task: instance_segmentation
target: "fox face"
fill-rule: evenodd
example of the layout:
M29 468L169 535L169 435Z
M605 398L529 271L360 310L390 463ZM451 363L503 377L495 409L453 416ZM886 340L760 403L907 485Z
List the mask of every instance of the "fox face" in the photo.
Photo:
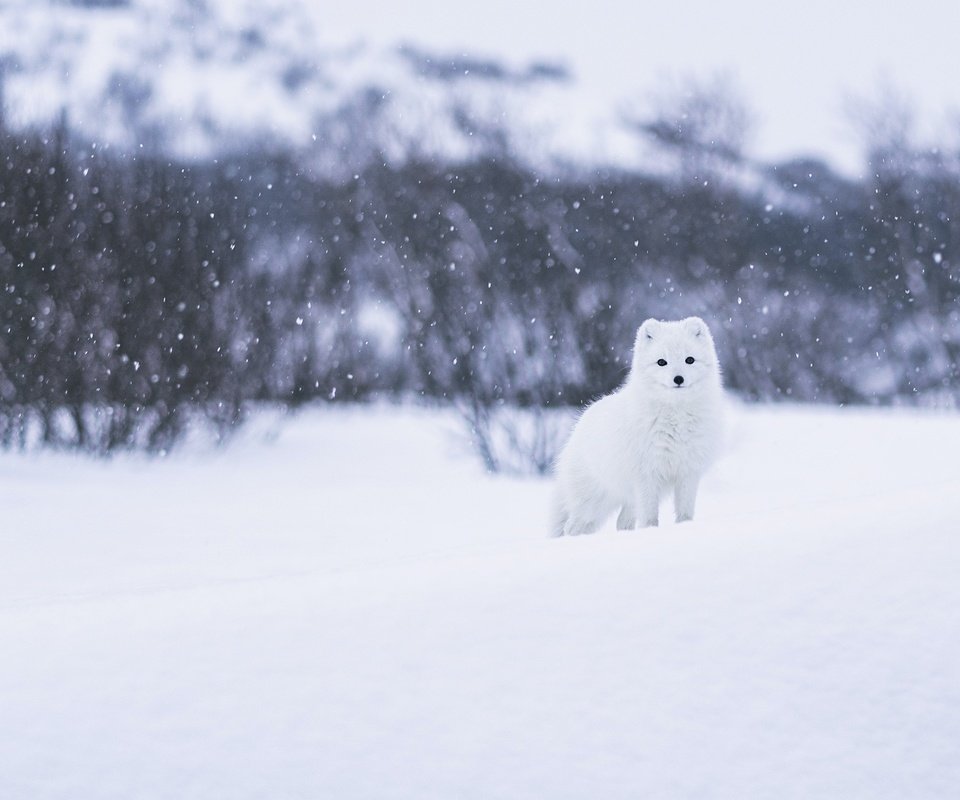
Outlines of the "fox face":
M653 319L646 320L637 331L630 381L641 381L645 387L666 391L690 391L705 383L714 381L718 375L719 367L713 341L706 323L698 317L691 317L678 321L660 321Z

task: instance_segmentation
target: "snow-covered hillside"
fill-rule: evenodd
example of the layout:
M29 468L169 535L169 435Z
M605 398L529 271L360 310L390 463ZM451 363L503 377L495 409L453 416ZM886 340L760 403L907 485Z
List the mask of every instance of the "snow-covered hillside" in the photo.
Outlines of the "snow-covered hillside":
M805 190L782 176L799 170L805 177L827 170L822 161L797 156L825 153L821 141L781 143L771 149L779 159L764 158L771 147L751 147L750 96L741 96L738 79L716 63L690 71L690 52L679 53L672 71L635 69L644 59L637 52L612 64L599 44L588 59L579 47L573 60L557 41L532 37L522 47L485 34L470 47L443 42L450 19L432 19L420 36L392 33L376 20L306 0L11 0L0 4L0 118L12 128L47 127L64 118L75 136L128 153L159 152L181 160L207 160L227 154L283 148L302 166L322 176L345 179L375 164L399 165L413 158L455 163L483 156L506 157L545 173L614 167L668 178L685 170L679 151L651 134L643 123L666 113L668 130L686 123L717 99L731 105L744 158L711 158L696 167L749 193L761 192L776 206L796 204ZM844 144L842 162L857 175L861 171L859 151ZM363 18L363 25L351 36L342 27L343 17ZM584 79L598 63L606 63L606 74ZM784 173L769 173L779 163Z
M623 168L664 176L674 175L681 169L676 150L639 130L638 121L664 110L681 120L709 94L738 101L736 89L722 76L696 89L677 79L657 81L658 92L641 91L627 64L615 87L603 92L585 82L563 58L539 59L526 49L516 52L434 46L398 39L370 41L329 36L327 7L304 0L206 0L136 0L100 3L14 2L0 5L0 111L12 127L48 126L64 117L78 137L127 152L157 151L182 159L210 159L226 153L282 147L319 174L342 178L383 162L394 166L413 158L457 162L483 156L509 157L539 170ZM785 194L763 164L717 159L709 170L714 180L722 175L751 191L764 190L779 206Z
M360 41L331 41L326 35L325 8L298 0L272 0L268 2L136 0L116 6L84 8L46 2L0 5L0 60L8 118L14 125L48 124L64 113L80 135L129 150L157 146L179 157L208 157L226 149L279 143L307 154L353 160L347 167L361 168L365 159L423 157L467 159L491 144L488 137L506 135L511 149L544 162L558 157L599 156L630 155L636 148L633 136L621 128L604 133L593 107L571 114L584 104L565 66L527 59L489 59L459 52L429 52L411 44L367 45Z
M129 456L102 463L56 454L0 456L0 643L0 797L61 798L361 797L562 798L947 798L960 786L960 681L959 419L954 415L780 408L737 411L729 453L704 485L697 521L653 530L554 541L545 537L546 482L486 477L461 451L449 417L397 409L311 410L265 438L252 435L217 454L184 453L158 462Z

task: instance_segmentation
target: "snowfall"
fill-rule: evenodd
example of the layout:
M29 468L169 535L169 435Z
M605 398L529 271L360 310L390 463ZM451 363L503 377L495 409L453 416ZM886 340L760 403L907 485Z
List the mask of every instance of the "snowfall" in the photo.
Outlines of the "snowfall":
M104 462L67 454L4 454L0 468L0 798L108 798L949 798L960 786L960 418L954 413L773 407L734 408L726 453L703 484L695 522L621 533L610 523L595 536L551 540L546 534L548 480L488 476L465 451L455 419L442 412L376 405L365 409L317 408L283 420L266 416L223 449L186 448L162 459L124 455Z

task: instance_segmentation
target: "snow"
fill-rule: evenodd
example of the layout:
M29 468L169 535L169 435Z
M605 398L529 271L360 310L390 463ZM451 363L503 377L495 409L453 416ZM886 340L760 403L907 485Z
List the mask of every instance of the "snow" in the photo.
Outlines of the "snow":
M395 162L414 155L463 159L480 151L471 131L464 130L462 116L481 122L478 128L503 125L515 147L540 160L586 154L598 136L597 121L579 114L570 137L558 123L557 105L575 105L579 94L562 74L531 78L529 70L538 65L516 59L503 62L513 73L500 79L464 74L453 80L421 73L416 55L444 60L458 55L445 50L423 54L398 42L366 46L361 37L325 38L325 11L301 0L271 0L266 4L215 0L209 4L140 0L118 10L64 8L47 3L0 5L0 63L5 117L16 126L46 125L64 112L75 131L91 139L132 151L146 144L161 144L166 151L183 158L208 158L231 148L254 148L278 142L305 152L326 147L343 160L344 150L363 156L363 143ZM635 160L635 137L622 129L602 134L626 146ZM613 157L590 149L590 156Z
M454 420L442 412L374 407L310 410L282 423L263 419L231 447L212 453L193 448L158 461L130 455L102 463L64 454L0 455L0 643L0 796L35 798L490 797L930 798L951 796L960 779L955 743L960 739L960 542L959 419L953 414L756 407L736 410L729 451L704 484L696 522L625 534L608 527L593 538L546 539L547 481L488 477L462 452Z
M786 6L760 5L753 0L638 3L627 0L600 0L590 3L555 2L547 15L539 4L497 0L460 4L456 14L436 15L433 0L407 0L402 16L379 14L382 0L358 0L325 8L326 39L363 38L372 42L411 41L428 47L555 60L561 57L579 81L575 103L564 107L564 125L580 125L580 114L599 122L593 153L612 153L629 160L625 144L614 135L616 116L643 105L666 84L691 76L702 79L721 74L733 81L756 116L750 151L768 162L807 156L821 157L853 177L863 172L862 142L851 118L851 98L876 98L885 85L909 97L917 112L919 133L933 141L952 140L960 97L954 77L960 70L960 50L943 45L931 25L946 31L960 26L960 5L946 0L918 0L907 15L896 5L882 6L869 0L850 0L842 5L822 0ZM576 141L587 145L586 129Z
M719 75L736 86L755 115L756 130L747 150L765 162L818 155L852 176L863 172L862 138L853 119L854 98L879 98L885 86L915 104L919 139L947 148L952 143L960 97L953 76L960 72L960 51L935 40L935 32L960 26L960 5L939 0L917 0L907 15L898 7L857 0L843 5L816 0L788 9L760 9L751 1L649 5L612 0L589 4L557 4L546 16L538 5L501 0L461 4L456 13L438 14L432 0L410 0L401 15L385 13L382 0L319 4L298 0L214 0L201 4L178 0L136 0L118 9L78 9L58 2L10 1L0 4L0 62L7 62L4 91L9 119L18 124L45 124L65 109L73 127L98 140L132 148L159 135L178 156L207 155L226 144L268 138L306 147L320 120L366 88L383 93L382 122L388 150L421 147L430 155L466 157L474 150L452 118L457 106L465 106L477 120L505 121L513 149L545 167L554 160L651 168L623 120L648 107L664 87ZM535 61L564 65L573 79L521 87L469 78L453 87L415 75L397 49L413 46L441 58L470 54L522 70Z

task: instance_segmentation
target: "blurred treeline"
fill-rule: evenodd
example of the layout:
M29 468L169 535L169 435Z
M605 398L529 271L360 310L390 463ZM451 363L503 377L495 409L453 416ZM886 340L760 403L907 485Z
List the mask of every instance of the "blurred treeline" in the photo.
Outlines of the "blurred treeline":
M350 178L329 177L294 152L247 148L204 162L176 163L157 153L120 153L73 139L66 121L46 132L0 131L0 439L6 447L43 443L102 452L124 447L167 448L199 418L227 432L253 402L359 401L382 395L422 397L472 408L573 406L609 390L624 378L636 326L645 318L702 315L714 328L728 387L746 399L885 404L905 402L954 405L960 397L957 362L960 355L960 153L913 148L898 135L876 135L865 180L844 179L816 160L757 165L708 124L697 128L690 110L636 122L637 136L661 149L664 168L655 173L560 168L537 174L492 138L485 154L466 163L372 161ZM705 105L701 118L717 118Z

